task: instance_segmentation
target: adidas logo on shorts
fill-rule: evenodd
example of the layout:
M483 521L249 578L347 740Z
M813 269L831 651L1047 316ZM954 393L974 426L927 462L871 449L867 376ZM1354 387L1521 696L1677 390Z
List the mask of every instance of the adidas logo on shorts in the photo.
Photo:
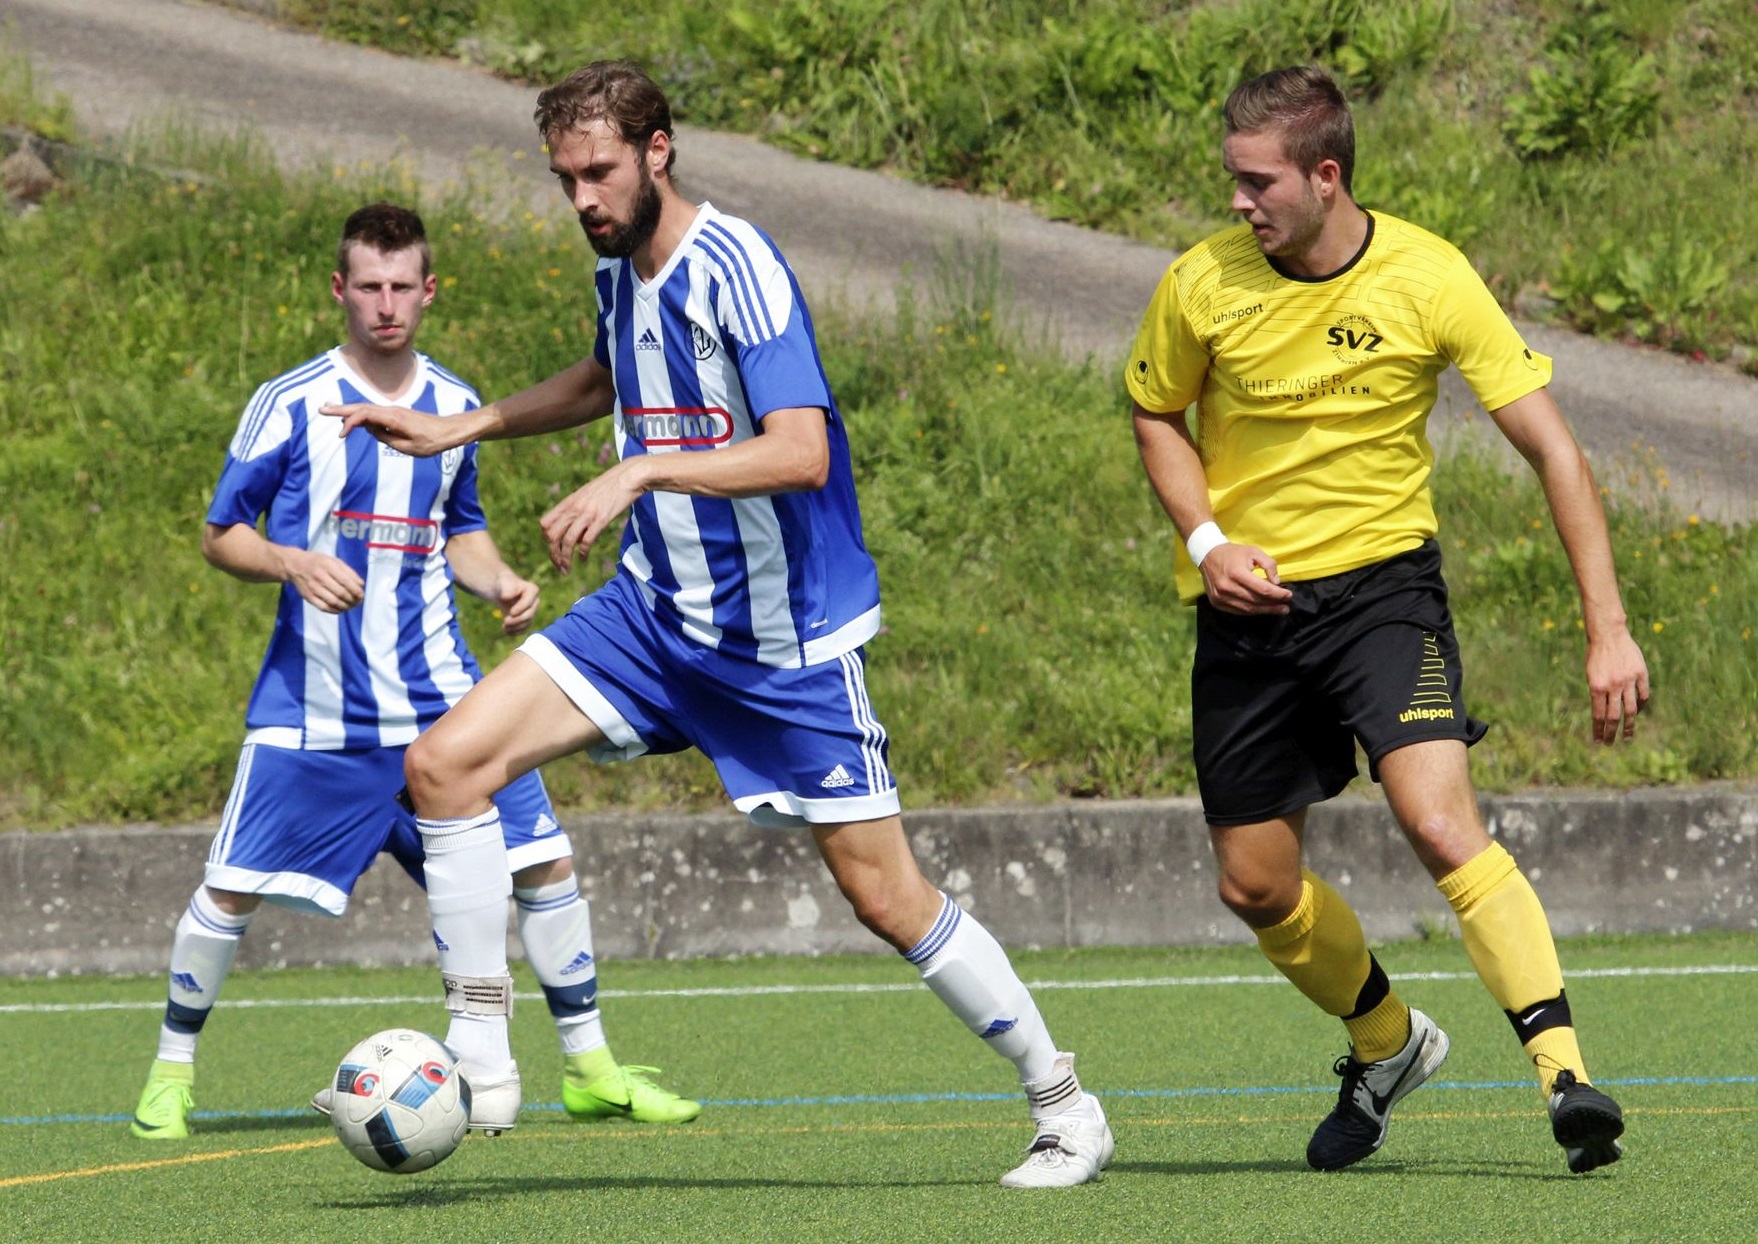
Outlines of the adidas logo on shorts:
M855 785L854 780L840 763L823 778L820 784L824 789L833 789Z

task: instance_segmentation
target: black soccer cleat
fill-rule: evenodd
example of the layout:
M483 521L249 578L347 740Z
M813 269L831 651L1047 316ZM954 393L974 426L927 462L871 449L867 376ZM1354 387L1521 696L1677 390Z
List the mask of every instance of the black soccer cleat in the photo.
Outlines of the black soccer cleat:
M1623 1154L1619 1138L1624 1130L1621 1108L1612 1098L1588 1084L1581 1083L1571 1070L1563 1070L1556 1078L1548 1104L1554 1139L1564 1148L1569 1169L1574 1173L1584 1173L1618 1161Z
M1350 1055L1339 1059L1333 1070L1343 1078L1338 1103L1313 1134L1307 1150L1308 1164L1317 1170L1345 1169L1376 1151L1385 1141L1392 1106L1431 1077L1447 1056L1450 1043L1445 1033L1427 1016L1413 1008L1410 1012L1410 1037L1401 1051L1382 1062L1363 1064Z

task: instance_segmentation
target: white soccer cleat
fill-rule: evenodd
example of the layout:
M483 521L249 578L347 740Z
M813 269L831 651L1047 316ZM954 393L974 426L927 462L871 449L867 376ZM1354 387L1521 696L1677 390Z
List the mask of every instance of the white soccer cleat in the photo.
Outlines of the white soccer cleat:
M334 1090L333 1085L327 1085L315 1092L309 1102L310 1109L328 1118L332 1115Z
M1083 1091L1078 1102L1066 1112L1038 1120L1036 1136L1023 1163L1002 1177L1000 1182L1003 1187L1016 1188L1070 1187L1096 1180L1114 1156L1114 1139L1098 1097Z
M471 1073L467 1067L460 1067L460 1073L469 1089L469 1129L491 1137L514 1129L522 1104L522 1084L516 1061L494 1080Z

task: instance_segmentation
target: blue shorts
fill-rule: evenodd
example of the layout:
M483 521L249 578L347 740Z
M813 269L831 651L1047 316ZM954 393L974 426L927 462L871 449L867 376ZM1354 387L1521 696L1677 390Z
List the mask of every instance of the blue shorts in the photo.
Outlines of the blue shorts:
M206 864L206 884L221 890L256 894L282 906L335 916L344 914L352 889L381 851L387 852L421 885L423 849L414 818L395 798L404 785L404 746L348 750L302 750L247 743L242 749L232 789ZM514 871L571 855L571 844L558 825L538 773L533 770L494 796L501 813L510 866Z
M713 762L733 804L761 828L873 821L899 812L898 791L887 764L888 739L868 700L860 651L800 669L780 669L725 655L670 630L657 619L628 575L620 574L520 647L600 730L608 741L590 753L596 761L616 761L696 747Z

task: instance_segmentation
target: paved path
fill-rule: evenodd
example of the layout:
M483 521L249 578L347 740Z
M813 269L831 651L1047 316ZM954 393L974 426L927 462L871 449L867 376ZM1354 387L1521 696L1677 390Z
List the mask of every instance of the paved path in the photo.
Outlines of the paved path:
M535 92L450 63L410 60L288 32L238 11L171 0L0 0L0 38L31 56L41 85L68 96L87 131L110 136L173 115L216 129L251 126L290 169L402 157L429 185L455 184L472 173L504 203L568 219L540 161L529 117ZM1128 346L1138 315L1173 252L1039 219L1018 206L918 186L887 176L801 160L747 138L685 128L678 135L679 169L686 192L757 221L779 239L813 300L885 307L901 282L915 281L928 296L940 260L949 253L990 254L998 262L1012 322L1057 343L1072 356L1115 361ZM1529 342L1556 358L1555 392L1607 483L1652 490L1655 464L1664 468L1670 498L1685 510L1735 522L1758 521L1758 383L1735 372L1523 324ZM1476 405L1454 371L1444 385L1437 430L1444 436Z

